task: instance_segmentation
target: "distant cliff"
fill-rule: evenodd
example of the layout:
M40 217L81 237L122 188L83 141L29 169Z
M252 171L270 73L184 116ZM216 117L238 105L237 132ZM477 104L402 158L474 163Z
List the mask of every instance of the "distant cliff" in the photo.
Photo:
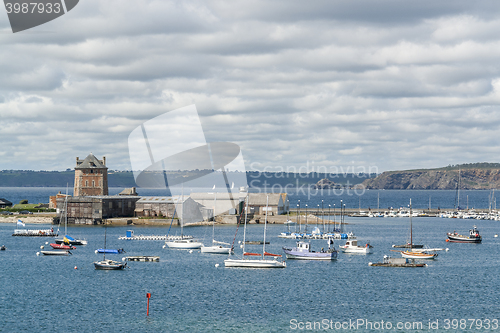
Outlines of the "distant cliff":
M422 170L392 171L384 172L375 178L364 180L363 185L369 189L456 189L460 181L460 189L500 189L500 164L483 163L469 165L451 166L445 168Z

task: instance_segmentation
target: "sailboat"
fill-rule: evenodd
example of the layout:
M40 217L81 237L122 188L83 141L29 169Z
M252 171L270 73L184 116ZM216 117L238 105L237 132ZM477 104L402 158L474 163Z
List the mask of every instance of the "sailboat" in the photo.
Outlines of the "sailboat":
M265 251L266 241L267 221L268 209L266 208L265 222L264 227L264 233L263 250L262 254L245 252L246 230L247 221L248 201L248 196L247 196L245 208L245 222L244 229L243 252L243 259L233 259L229 258L224 261L225 267L255 268L286 268L286 263L277 259L282 257L276 254L269 253ZM245 259L245 256L259 256L262 258L256 259ZM266 207L268 207L269 196L267 196L267 200ZM266 259L266 256L274 258L272 259Z
M436 258L438 254L436 253L429 253L421 251L413 251L412 246L413 242L412 237L412 211L411 198L410 201L410 247L407 251L402 251L401 254L403 258L416 259L434 259Z
M105 256L106 252L103 252L103 260L101 261L94 262L95 269L98 270L119 270L123 269L128 266L126 262L122 262L110 260L106 260ZM105 229L104 248L105 250L106 248L106 233L107 229Z
M201 253L222 254L230 254L233 252L231 247L224 247L223 245L231 246L230 245L229 243L222 242L215 240L215 227L216 205L216 193L214 193L214 197L213 224L212 246L202 246L201 249Z
M203 245L202 243L194 239L190 236L186 237L183 235L184 215L184 202L182 203L181 224L181 234L180 238L172 239L167 239L165 243L165 245L169 247L169 248L182 249L200 249ZM182 200L183 198L183 193L182 195Z
M55 239L55 243L57 244L76 245L87 245L87 240L76 239L72 237L67 234L67 206L68 190L66 189L65 203L64 207L65 225L65 234L64 238L60 239Z

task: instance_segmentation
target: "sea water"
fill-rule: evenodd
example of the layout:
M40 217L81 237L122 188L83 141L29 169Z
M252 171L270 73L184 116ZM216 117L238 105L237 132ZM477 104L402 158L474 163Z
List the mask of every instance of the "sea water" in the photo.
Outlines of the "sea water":
M368 262L381 262L384 255L401 256L390 245L406 242L409 236L409 218L347 218L346 230L356 233L359 243L369 242L373 247L373 255L349 255L340 253L336 262L289 260L285 269L240 269L224 267L225 255L202 254L199 250L187 251L164 248L162 241L126 241L117 239L131 229L138 235L165 235L169 227L126 226L108 227L106 231L107 248L124 248L127 253L105 257L120 260L123 256L146 255L160 256L160 262L130 262L124 271L100 271L94 269L93 262L104 258L93 251L104 246L105 227L101 226L70 226L67 231L72 237L88 239L88 245L80 246L67 257L37 255L41 246L48 247L49 238L12 237L14 224L0 224L0 243L7 246L7 251L0 251L0 332L295 332L299 331L354 332L425 332L490 331L500 330L498 304L500 297L500 239L494 237L500 230L498 221L433 218L412 218L414 242L436 247L449 248L448 252L443 251L424 268L390 268L369 266ZM267 226L268 252L283 254L282 246L294 246L295 240L277 238L286 226L272 223ZM235 244L235 257L240 257L243 228L234 226L216 226L216 239ZM475 223L483 236L482 244L458 244L446 242L446 233L454 230L465 234ZM186 227L183 231L210 244L212 227ZM247 229L247 240L263 240L264 225L250 225ZM327 246L326 240L310 240L314 251ZM261 252L262 246L248 245L246 251ZM148 317L146 293L151 293ZM180 234L179 227L173 227L170 234ZM335 246L342 245L343 241L335 240Z

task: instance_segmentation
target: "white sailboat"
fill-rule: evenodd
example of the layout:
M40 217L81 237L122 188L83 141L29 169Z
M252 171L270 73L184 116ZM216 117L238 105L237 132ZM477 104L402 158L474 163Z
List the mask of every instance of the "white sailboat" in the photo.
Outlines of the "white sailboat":
M165 242L165 245L169 247L169 248L180 249L200 249L203 245L202 243L194 239L190 236L186 238L183 234L184 214L184 202L182 203L181 222L181 234L180 238L176 239L170 239ZM183 200L183 193L182 195L182 199L179 200Z
M215 240L215 227L216 205L216 193L214 193L214 201L213 226L212 245L210 246L202 246L201 249L201 253L222 254L229 254L233 253L232 248L230 247L225 247L222 245L230 246L230 244L228 243L222 242Z
M244 229L243 252L243 259L229 259L224 260L225 267L253 268L285 268L287 264L283 261L278 260L278 258L281 258L281 255L273 254L266 252L265 248L266 242L267 220L267 208L266 213L264 229L264 233L263 250L262 254L254 253L249 253L245 252L246 232L247 217L248 205L248 195L245 207L245 222ZM256 259L245 259L245 256L259 256L262 258ZM269 197L267 197L266 207L268 207L268 201ZM274 258L272 259L266 259L266 256Z

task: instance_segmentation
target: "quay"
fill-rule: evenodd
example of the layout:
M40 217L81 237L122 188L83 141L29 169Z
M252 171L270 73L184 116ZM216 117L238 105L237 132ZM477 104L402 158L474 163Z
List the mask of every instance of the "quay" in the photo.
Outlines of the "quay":
M169 240L170 241L174 240L187 239L192 238L192 236L182 236L156 235L141 235L135 236L133 230L127 230L126 232L126 236L122 236L117 239L122 240L140 240L155 241L159 240L161 241L165 241Z
M53 231L53 229L16 229L12 235L13 236L37 237L53 237L58 236L58 233Z

